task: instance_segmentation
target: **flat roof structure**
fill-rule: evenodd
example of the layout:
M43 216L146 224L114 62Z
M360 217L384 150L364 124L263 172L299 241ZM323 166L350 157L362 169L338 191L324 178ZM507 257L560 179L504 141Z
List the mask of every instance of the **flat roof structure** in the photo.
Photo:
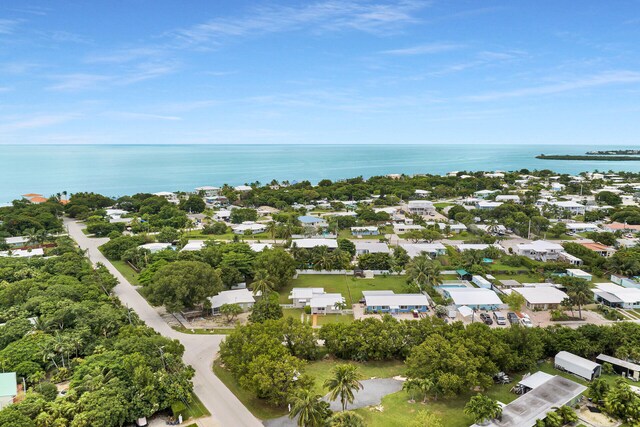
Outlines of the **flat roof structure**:
M456 306L464 305L471 306L502 306L504 304L495 292L489 289L483 288L446 288L445 290L451 298Z
M622 367L635 372L640 372L640 365L624 360L603 354L601 354L595 359L599 362L605 362Z
M312 238L303 238L301 239L296 239L292 240L292 244L295 243L298 248L305 248L310 249L315 247L324 246L330 249L335 249L339 246L336 239Z
M555 376L507 405L503 408L501 420L493 420L487 424L482 424L486 427L533 427L538 419L544 419L547 413L554 410L553 408L563 406L575 399L588 388L575 382L560 376ZM472 427L479 427L476 423Z
M428 299L426 295L422 294L378 294L376 295L365 295L364 297L366 305L370 307L383 306L397 307L402 306L425 306L429 305Z
M542 385L553 378L555 377L550 374L546 373L542 371L539 371L522 379L518 384L530 389L534 389Z
M568 295L560 290L552 286L534 286L532 287L527 287L513 288L513 291L520 293L526 300L530 304L560 304L564 299L568 298Z

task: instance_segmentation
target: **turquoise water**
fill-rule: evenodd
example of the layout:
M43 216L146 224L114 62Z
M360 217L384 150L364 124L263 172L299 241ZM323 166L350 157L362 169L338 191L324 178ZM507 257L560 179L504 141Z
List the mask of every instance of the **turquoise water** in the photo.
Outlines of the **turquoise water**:
M9 201L25 193L32 192L48 195L60 192L94 191L113 196L143 192L191 190L197 186L231 184L236 185L256 181L266 183L273 179L294 181L307 179L314 182L324 178L334 179L395 173L430 173L439 174L455 170L488 170L551 169L559 172L572 173L596 169L640 171L640 162L572 161L547 161L535 159L537 154L582 154L586 151L607 148L602 146L462 145L178 145L0 145L0 202ZM632 147L614 147L619 149Z

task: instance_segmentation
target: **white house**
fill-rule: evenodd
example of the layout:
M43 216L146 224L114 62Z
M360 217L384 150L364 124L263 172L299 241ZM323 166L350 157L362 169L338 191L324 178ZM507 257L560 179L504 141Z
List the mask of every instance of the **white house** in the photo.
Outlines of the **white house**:
M310 249L321 246L325 246L330 250L338 248L338 244L336 239L320 238L302 238L300 239L296 239L292 240L292 245L295 244L299 248Z
M159 252L166 249L173 249L173 247L171 243L154 242L155 243L149 243L141 245L138 247L140 248L149 250L152 254L155 253Z
M252 190L252 187L245 185L234 186L234 190L240 192L247 192Z
M484 199L485 198L497 192L500 192L497 190L480 190L473 193L475 197Z
M512 288L513 291L519 293L525 298L527 307L532 310L539 309L545 310L557 308L568 296L567 294L552 286L529 286L531 287Z
M206 197L214 197L218 196L220 189L219 187L211 186L201 186L203 187L199 187L195 188L195 192L199 194L201 193Z
M502 205L502 202L491 201L487 201L483 200L476 203L476 208L482 210L491 210L496 208Z
M566 272L568 276L580 278L589 281L593 280L592 279L592 275L580 269L567 269Z
M14 249L10 251L4 251L0 252L0 257L28 258L40 256L44 256L44 248L35 248L33 249Z
M355 236L359 236L378 235L380 234L377 226L358 226L354 227L350 227L351 234Z
M246 221L241 224L232 227L234 234L242 235L248 232L252 234L256 234L261 233L266 231L268 225L249 221Z
M218 220L219 221L227 221L229 220L231 215L231 211L226 209L224 210L220 210L214 213L214 219Z
M500 202L509 202L520 203L520 197L517 195L497 195L495 199L495 201Z
M328 227L328 223L325 219L313 216L307 215L303 216L299 216L298 219L302 225L303 226L310 226L324 228Z
M430 193L430 191L418 189L417 188L414 192L415 196L419 198L423 198L428 197L428 196Z
M17 395L18 391L17 386L17 377L15 372L8 372L4 373L0 373L0 410L12 404L14 399Z
M573 215L584 215L586 207L583 205L574 201L553 201L548 204L553 205L565 210L569 211Z
M559 244L541 240L537 240L530 243L521 243L516 245L515 251L517 255L525 256L533 260L544 261L557 260L560 253L564 252L564 248Z
M419 243L413 244L405 243L401 243L399 246L406 250L409 257L413 258L423 253L425 253L432 257L446 254L446 247L441 243Z
M363 291L363 296L367 312L388 313L396 314L397 313L407 313L413 311L424 312L428 311L429 301L428 297L423 294L396 294L392 291Z
M119 209L114 209L110 208L105 210L106 214L106 216L108 219L110 223L124 222L128 222L131 221L131 218L122 218L122 216L128 214L129 212L125 210Z
M27 245L29 242L29 238L26 236L19 236L15 237L7 237L4 239L5 243L11 247L19 247Z
M265 249L270 249L274 246L270 243L249 243L249 245L250 249L254 252L261 252Z
M369 241L363 240L354 241L357 255L380 253L392 253L387 243L381 242Z
M394 233L397 234L401 234L416 230L423 230L424 228L423 226L416 224L412 224L394 223L393 227L394 229Z
M158 197L162 197L166 199L170 202L175 204L179 203L179 201L177 195L172 192L163 191L159 192L153 193L153 195Z
M455 288L441 288L441 290L445 296L452 299L453 303L456 307L467 306L471 308L486 310L496 310L502 308L504 304L493 290L482 288L457 287Z
M292 300L293 306L297 308L303 308L308 305L313 297L321 296L326 294L324 288L293 288L290 293L288 299Z
M408 212L412 214L425 215L430 215L435 213L435 207L431 201L421 200L410 200L407 204L407 208Z
M611 283L598 283L593 291L595 300L600 303L613 307L618 307L626 309L636 309L640 308L640 289L636 288L627 288Z
M565 223L568 230L575 233L586 232L594 232L601 231L597 224L589 223L577 222L572 223Z
M191 240L181 249L181 253L183 251L198 251L204 248L205 244L205 240Z
M255 298L252 292L245 288L242 289L230 290L220 292L219 294L208 298L211 303L212 310L212 314L216 315L220 313L220 308L225 304L238 304L244 311L248 311L255 304Z
M322 314L341 313L346 299L339 293L326 293L324 294L313 294L308 304L311 309L311 314Z

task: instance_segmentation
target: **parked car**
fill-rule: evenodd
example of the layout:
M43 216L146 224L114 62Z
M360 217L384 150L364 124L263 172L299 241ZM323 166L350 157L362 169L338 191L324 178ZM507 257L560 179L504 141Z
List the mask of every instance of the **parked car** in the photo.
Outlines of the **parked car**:
M519 323L519 319L515 312L508 312L507 314L507 318L510 324L517 324Z
M533 323L531 321L528 317L524 317L520 319L521 324L526 327L533 327Z
M488 325L492 325L493 323L493 321L489 315L485 313L481 313L479 317L484 323Z
M494 311L493 314L493 316L495 320L498 325L505 325L507 324L507 320L504 315L500 312L498 311Z

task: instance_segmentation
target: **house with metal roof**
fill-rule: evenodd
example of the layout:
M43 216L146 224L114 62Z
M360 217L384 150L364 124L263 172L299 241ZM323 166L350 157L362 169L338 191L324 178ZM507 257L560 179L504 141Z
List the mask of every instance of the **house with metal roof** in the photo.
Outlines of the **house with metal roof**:
M504 307L505 305L494 291L489 289L481 288L455 287L440 287L439 289L443 294L446 297L451 299L456 307L467 306L470 308L480 310L497 310Z
M636 381L640 381L640 365L624 360L611 356L601 354L596 357L596 361L603 364L608 363L612 365L614 371L619 374Z
M8 372L6 373L0 373L0 410L12 404L14 399L18 395L17 381L17 377L15 372Z
M406 313L414 311L423 312L428 311L429 301L428 297L423 294L396 294L392 291L377 291L376 293L369 291L363 291L363 295L365 302L366 312L387 313L395 314L396 313Z
M595 301L611 307L615 307L627 309L636 309L640 308L640 289L636 288L627 288L611 283L598 283L593 291Z
M512 291L520 294L524 297L528 308L534 310L545 310L558 308L562 302L569 296L566 293L549 284L550 285L542 285L523 287L512 288Z
M254 294L249 290L245 288L230 290L220 292L219 294L208 298L211 304L212 310L212 314L219 314L222 306L226 304L238 304L244 311L248 311L254 304L256 300ZM261 294L258 292L257 297Z
M564 406L573 406L580 398L583 392L588 388L561 376L555 376L538 385L531 390L512 402L503 407L501 418L492 420L488 423L481 425L485 427L534 427L538 419L544 419L549 412L553 412L556 408ZM471 427L481 427L477 423Z

